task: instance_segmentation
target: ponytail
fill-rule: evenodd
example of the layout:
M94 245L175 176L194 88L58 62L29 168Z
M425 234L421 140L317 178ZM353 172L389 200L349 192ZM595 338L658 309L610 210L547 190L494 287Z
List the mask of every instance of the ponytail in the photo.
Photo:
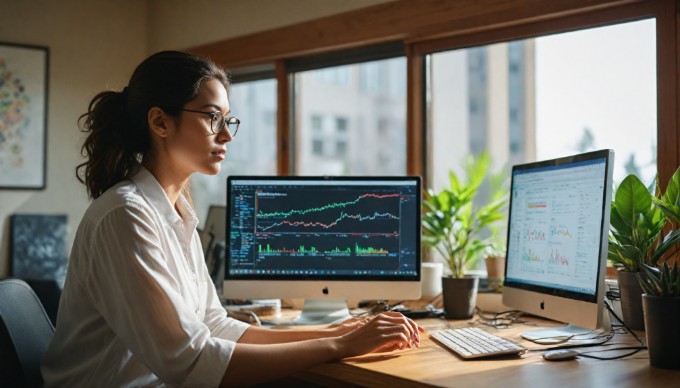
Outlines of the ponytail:
M148 132L141 128L134 128L127 115L127 87L121 92L105 91L96 95L90 103L87 112L79 118L79 122L83 122L82 131L88 134L80 152L87 160L76 167L76 175L80 182L86 184L89 198L96 199L108 189L117 183L130 177L138 169L141 158L149 143Z

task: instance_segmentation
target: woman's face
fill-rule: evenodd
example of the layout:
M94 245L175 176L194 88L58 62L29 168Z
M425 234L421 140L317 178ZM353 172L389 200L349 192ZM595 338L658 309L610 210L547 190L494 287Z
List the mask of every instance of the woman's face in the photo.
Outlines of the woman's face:
M211 175L219 173L222 162L226 155L226 143L231 141L232 137L224 127L216 135L211 132L211 119L209 115L195 112L180 111L180 115L175 121L175 125L168 132L166 143L169 159L169 166L177 173L188 176L195 172ZM228 117L230 110L226 89L218 80L208 80L202 85L196 98L182 108L202 112L218 112Z

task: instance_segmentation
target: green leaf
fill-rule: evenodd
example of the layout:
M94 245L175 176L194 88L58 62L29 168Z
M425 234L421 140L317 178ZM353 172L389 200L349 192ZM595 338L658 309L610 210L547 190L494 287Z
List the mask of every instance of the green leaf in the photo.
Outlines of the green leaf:
M449 170L449 188L454 192L459 192L461 189L462 185L460 180L456 174L453 170Z
M637 272L642 261L642 254L638 247L630 245L616 245L609 244L610 250L608 257L612 262L622 264L627 271L633 272Z
M662 199L654 198L654 204L668 217L674 222L680 222L680 207L673 203L669 203Z
M659 296L661 292L659 285L660 281L658 277L654 268L646 265L643 265L637 275L641 287L645 293L650 295Z
M622 235L629 236L631 233L632 228L625 222L619 213L618 209L616 207L616 203L612 202L610 210L610 229L614 231L618 232Z
M669 181L664 194L661 199L661 201L667 204L676 208L680 207L680 168L678 168L673 175Z
M652 256L652 264L657 264L662 257L672 248L677 244L680 243L680 230L673 230L664 238L661 244L657 247Z
M609 238L611 253L607 257L613 262L622 264L627 270L637 271L642 263L650 264L655 262L654 256L659 236L662 231L667 220L666 216L659 206L654 195L650 193L648 188L633 174L627 176L617 189L610 210L610 231Z
M631 174L624 179L617 190L615 197L616 207L622 220L631 228L635 228L641 215L647 214L652 206L652 196L642 182L635 175Z

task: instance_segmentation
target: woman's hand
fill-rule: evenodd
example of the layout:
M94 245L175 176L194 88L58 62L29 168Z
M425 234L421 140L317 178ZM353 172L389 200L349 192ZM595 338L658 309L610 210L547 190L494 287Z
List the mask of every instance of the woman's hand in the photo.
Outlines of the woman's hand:
M351 317L340 322L334 323L327 326L328 336L333 337L341 336L355 330L364 325L372 318L369 317Z
M346 324L345 329L353 327L355 328L351 331L338 338L339 351L341 358L360 355L371 352L386 352L408 348L420 347L420 333L426 331L412 320L399 313L393 312L386 312L370 318L348 322L344 321L340 325Z

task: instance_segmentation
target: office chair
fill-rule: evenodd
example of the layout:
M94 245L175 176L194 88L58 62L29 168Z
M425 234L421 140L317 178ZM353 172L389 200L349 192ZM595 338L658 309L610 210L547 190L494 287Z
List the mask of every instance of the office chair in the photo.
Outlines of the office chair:
M53 326L56 327L56 320L60 298L62 293L62 289L56 280L40 279L30 279L24 278L23 280L28 284L38 297Z
M39 387L44 383L40 371L40 365L43 356L53 336L54 328L39 299L26 282L18 279L6 279L0 281L0 385L7 386L32 387Z

